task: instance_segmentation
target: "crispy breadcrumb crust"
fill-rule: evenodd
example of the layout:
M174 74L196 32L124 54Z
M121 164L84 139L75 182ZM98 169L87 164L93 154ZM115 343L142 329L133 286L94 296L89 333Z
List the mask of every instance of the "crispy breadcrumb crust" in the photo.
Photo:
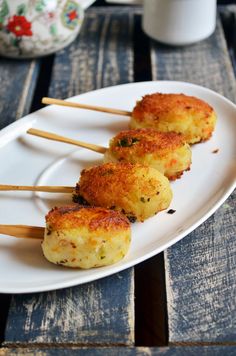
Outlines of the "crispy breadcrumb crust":
M169 205L172 197L172 193L168 179L155 169L150 167L139 164L123 163L106 163L102 165L82 170L80 180L75 189L75 197L81 197L91 205L114 209L122 212L128 216L132 221L137 220L142 221L162 210L166 209Z
M159 132L151 128L142 128L144 129L128 130L122 131L110 140L109 148L105 154L104 158L104 162L125 162L146 164L156 169L165 175L169 179L174 180L181 177L184 171L190 170L191 160L191 151L190 146L186 143L183 135L175 132Z
M43 253L46 259L55 264L75 268L81 268L85 269L109 265L115 263L123 258L128 251L131 241L131 229L129 221L121 213L97 207L84 207L76 205L71 205L52 209L46 216L46 227L42 247Z
M57 230L79 228L86 226L90 231L95 231L101 229L108 231L112 231L128 229L130 228L130 224L127 218L122 214L118 212L111 210L103 208L97 207L84 207L77 204L60 207L56 207L49 212L46 216L46 222L52 229Z
M165 152L167 150L173 150L180 147L184 145L185 143L184 137L180 134L175 132L159 132L151 128L143 128L139 129L124 130L118 133L115 137L111 139L109 146L111 150L115 152L121 157L126 157L126 154L132 154L133 152L138 156L142 156L148 153L157 153L161 155L161 152ZM124 143L122 146L122 142Z
M192 144L193 143L208 140L211 136L215 126L216 119L216 115L213 108L207 103L201 99L183 94L171 94L155 93L153 94L145 95L136 105L133 110L130 125L131 128L146 127L152 127L160 131L173 131L184 134L187 142Z

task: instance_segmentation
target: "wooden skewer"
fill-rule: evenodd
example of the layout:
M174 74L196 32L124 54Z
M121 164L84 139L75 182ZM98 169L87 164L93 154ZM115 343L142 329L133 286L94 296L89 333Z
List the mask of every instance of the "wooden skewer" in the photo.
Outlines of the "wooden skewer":
M90 110L96 111L113 114L117 115L128 116L130 117L132 113L129 111L120 110L116 109L108 108L97 106L90 105L78 103L70 102L58 99L43 97L42 99L42 103L45 104L51 104L64 106L76 108L80 108Z
M42 227L40 227L21 225L0 225L0 234L3 234L12 236L20 238L26 238L43 239L44 237L44 230L46 230Z
M36 191L40 192L59 193L68 193L72 194L74 190L74 187L58 186L28 186L10 185L0 185L0 191Z
M80 141L67 138L59 135L44 131L32 128L31 128L26 132L29 134L36 136L45 138L50 140L62 142L74 145L88 149L94 151L98 153L104 154L107 150L107 148L93 144L88 143Z

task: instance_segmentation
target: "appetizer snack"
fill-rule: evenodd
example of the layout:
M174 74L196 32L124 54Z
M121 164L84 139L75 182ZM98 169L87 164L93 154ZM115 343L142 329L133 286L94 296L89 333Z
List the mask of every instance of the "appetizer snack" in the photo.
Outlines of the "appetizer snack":
M174 180L182 175L184 171L189 170L191 163L191 150L189 145L185 141L183 135L173 132L159 132L150 128L146 128L142 129L130 130L123 131L110 140L109 147L104 156L104 162L125 162L145 164L156 169L163 174L170 180Z
M44 255L49 262L69 267L73 267L86 269L96 267L108 265L112 264L122 259L126 254L129 248L131 239L131 230L129 221L124 215L118 212L98 207L85 207L77 205L71 205L53 209L46 215L46 226L42 248Z
M141 164L121 163L105 163L105 164L87 169L82 170L80 180L76 187L74 197L74 201L117 210L123 213L133 222L137 220L142 221L169 207L172 197L172 193L169 181L164 175L153 168Z
M130 123L130 127L134 129L144 127L150 127L162 132L168 132L172 131L183 134L185 138L185 141L191 144L207 140L210 138L214 129L216 121L216 114L211 106L199 98L182 94L171 94L153 93L155 94L146 95L139 101L137 103L133 110Z
M173 180L180 177L184 171L190 169L191 161L191 151L190 147L185 141L183 135L173 132L159 132L151 128L122 131L109 141L109 148L104 147L80 141L74 140L48 132L31 128L27 131L29 134L53 140L72 144L92 150L99 153L104 154L104 162L125 162L146 164L158 170L171 180Z

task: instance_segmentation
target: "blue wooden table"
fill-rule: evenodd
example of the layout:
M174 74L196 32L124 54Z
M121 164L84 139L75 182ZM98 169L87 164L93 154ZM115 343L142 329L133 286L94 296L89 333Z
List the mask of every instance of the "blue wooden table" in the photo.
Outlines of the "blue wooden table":
M0 334L1 342L0 355L58 354L111 355L236 355L236 248L235 213L236 201L234 192L211 218L189 235L163 253L133 268L100 280L75 287L46 293L15 295L0 295ZM99 88L125 83L144 80L174 80L191 82L208 87L236 102L235 60L236 40L236 5L220 7L216 31L210 38L195 45L182 48L167 47L148 39L141 31L141 7L92 7L87 11L83 28L77 39L67 48L51 56L40 59L23 61L0 59L0 128L41 107L40 100L42 96L65 98Z

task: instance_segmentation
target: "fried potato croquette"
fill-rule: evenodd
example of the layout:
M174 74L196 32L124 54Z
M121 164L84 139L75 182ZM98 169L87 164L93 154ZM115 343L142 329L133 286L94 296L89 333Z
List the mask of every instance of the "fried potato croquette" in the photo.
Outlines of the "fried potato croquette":
M172 193L169 181L164 175L153 168L139 164L123 163L105 163L105 164L87 169L85 169L81 172L81 176L75 190L74 201L82 202L86 202L91 205L113 209L124 213L132 222L136 221L142 221L167 208L172 200Z
M191 161L191 150L189 145L184 140L183 135L173 132L159 132L150 128L145 129L129 130L123 131L110 140L109 148L104 155L104 162L125 162L145 164L156 169L165 175L168 179L173 180L180 177L183 173L185 171L190 169Z
M43 253L47 260L53 263L65 266L85 269L113 264L123 258L126 254L129 248L131 239L131 230L129 221L124 215L118 212L98 207L85 207L77 205L71 205L53 209L46 215L46 226L44 240L42 244Z
M162 132L170 132L172 131L183 134L187 143L192 144L199 142L208 140L210 138L215 127L216 119L216 114L211 106L199 98L182 94L171 94L153 93L155 94L146 95L139 101L137 103L133 110L129 127L134 129L144 127L150 127Z

